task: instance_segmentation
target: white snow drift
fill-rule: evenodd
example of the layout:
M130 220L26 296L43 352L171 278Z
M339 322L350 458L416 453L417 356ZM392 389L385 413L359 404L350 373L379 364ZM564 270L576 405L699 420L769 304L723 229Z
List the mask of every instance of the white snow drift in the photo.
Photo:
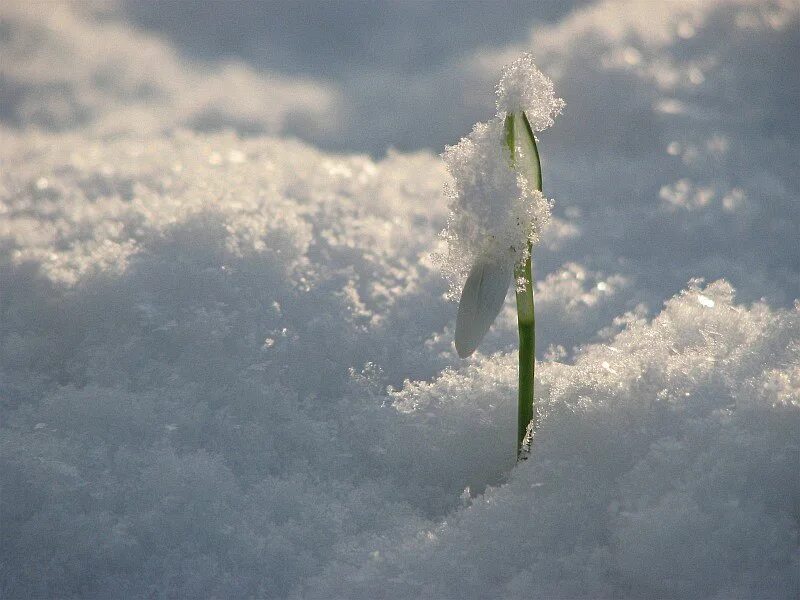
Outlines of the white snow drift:
M797 585L797 436L800 426L800 314L735 304L728 284L690 288L651 323L628 314L623 333L580 352L575 364L545 363L537 370L542 417L531 460L513 470L514 355L502 354L448 371L451 310L438 275L426 261L444 212L437 185L442 170L433 157L335 158L294 143L184 134L175 138L95 143L77 135L18 140L4 157L2 308L4 594L11 596L113 596L176 595L377 597L676 595L791 597Z
M153 43L153 75L130 50L143 35L111 19L58 20L129 49L114 55L110 42L95 62L37 60L55 33L50 11L20 12L3 3L0 31L3 105L0 118L0 589L2 597L529 598L585 597L796 598L800 589L800 310L797 306L797 177L788 98L798 11L793 3L672 5L644 12L616 2L581 11L549 31L549 73L570 105L544 152L559 207L537 257L539 345L549 357L536 367L541 421L529 461L515 467L515 357L513 313L508 306L483 346L503 351L461 363L451 350L454 309L433 259L447 215L444 166L432 153L389 154L383 159L325 153L293 140L205 131L224 127L225 118L196 119L209 103L192 104L190 95L210 71L186 65L164 42ZM248 72L263 98L240 104L220 85L212 93L231 119L260 123L250 132L283 130L282 103L269 112L273 79ZM138 101L124 84L128 68L168 90ZM693 277L726 275L745 290L742 302L724 280L703 285ZM105 78L93 67L113 55L118 63ZM57 98L75 99L60 105L87 118L58 117ZM181 66L175 77L157 75L166 63ZM678 281L687 288L659 308ZM63 45L86 54L86 39ZM591 149L602 140L614 150L603 155Z

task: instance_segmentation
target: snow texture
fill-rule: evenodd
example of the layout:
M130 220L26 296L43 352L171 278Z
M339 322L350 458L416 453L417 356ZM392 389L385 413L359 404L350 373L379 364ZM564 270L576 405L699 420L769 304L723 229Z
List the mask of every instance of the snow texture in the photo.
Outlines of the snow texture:
M10 598L258 597L263 598L797 598L800 592L800 316L797 92L800 7L794 2L677 2L604 2L578 9L554 25L534 25L525 44L483 48L436 69L489 92L503 65L529 48L569 104L556 132L543 133L545 189L560 200L536 254L539 422L530 459L515 467L516 368L514 311L508 302L483 347L500 351L459 362L452 349L453 307L433 256L449 210L441 189L451 178L433 153L333 154L276 134L290 132L321 140L338 111L337 86L228 61L225 65L186 58L170 41L129 23L105 4L0 3L0 596ZM409 106L453 89L446 78L411 86ZM465 94L463 113L468 127L493 99ZM449 121L436 131L422 112L411 132L464 130L464 121ZM362 123L335 135L356 142L367 135ZM369 132L389 144L392 120Z
M524 110L533 131L541 131L553 125L555 117L561 113L565 104L562 98L555 98L553 82L538 69L531 53L523 53L520 57L502 68L502 75L496 89L497 100L496 105L499 113L514 114Z

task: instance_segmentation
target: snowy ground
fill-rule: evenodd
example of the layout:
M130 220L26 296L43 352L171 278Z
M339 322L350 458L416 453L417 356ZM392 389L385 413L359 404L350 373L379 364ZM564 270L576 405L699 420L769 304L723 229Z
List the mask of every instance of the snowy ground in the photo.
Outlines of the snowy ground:
M0 597L537 598L796 598L800 592L800 265L800 6L797 2L577 3L574 13L548 5L528 18L518 5L506 38L486 38L433 60L423 53L414 70L387 59L348 69L348 55L331 57L331 77L319 62L291 70L256 55L258 28L223 61L213 43L189 48L172 20L135 5L3 2L0 17ZM455 311L432 257L446 218L444 169L436 153L492 114L492 90L500 65L530 49L568 105L553 129L541 134L546 194L556 200L555 219L536 257L540 424L529 461L514 467L515 317L511 301L475 358L460 362L451 346ZM393 47L413 47L420 19L448 25L447 10L403 22ZM358 40L372 48L386 30L365 19ZM454 22L467 38L474 11ZM487 30L505 30L496 15Z

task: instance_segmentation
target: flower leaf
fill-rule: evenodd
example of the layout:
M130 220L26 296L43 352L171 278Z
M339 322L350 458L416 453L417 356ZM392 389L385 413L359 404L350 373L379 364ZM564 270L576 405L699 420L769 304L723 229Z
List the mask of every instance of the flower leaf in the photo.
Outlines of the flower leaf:
M505 128L506 134L506 145L512 150L511 157L512 166L525 177L532 189L542 190L542 176L540 159L536 139L528 119L523 110L506 116Z

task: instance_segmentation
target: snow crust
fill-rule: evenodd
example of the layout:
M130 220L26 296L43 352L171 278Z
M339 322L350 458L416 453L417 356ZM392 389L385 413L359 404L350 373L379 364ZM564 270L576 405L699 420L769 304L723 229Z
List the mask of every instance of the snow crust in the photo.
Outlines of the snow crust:
M166 42L77 5L36 10L4 1L0 7L0 93L0 597L523 598L796 598L800 590L800 480L800 313L797 276L796 112L789 111L799 11L795 3L600 3L536 33L535 53L570 104L544 154L546 179L561 202L537 253L537 387L542 419L529 461L514 467L515 364L513 309L508 305L484 344L502 352L458 362L452 349L452 305L432 254L443 251L437 235L447 221L446 172L433 154L335 155L292 140L261 135L292 130L296 80L235 65L244 88L212 79L217 67L187 62ZM516 47L482 51L464 71L498 73ZM725 281L702 284L693 275L737 281L743 301ZM302 109L311 123L321 102L312 101Z

